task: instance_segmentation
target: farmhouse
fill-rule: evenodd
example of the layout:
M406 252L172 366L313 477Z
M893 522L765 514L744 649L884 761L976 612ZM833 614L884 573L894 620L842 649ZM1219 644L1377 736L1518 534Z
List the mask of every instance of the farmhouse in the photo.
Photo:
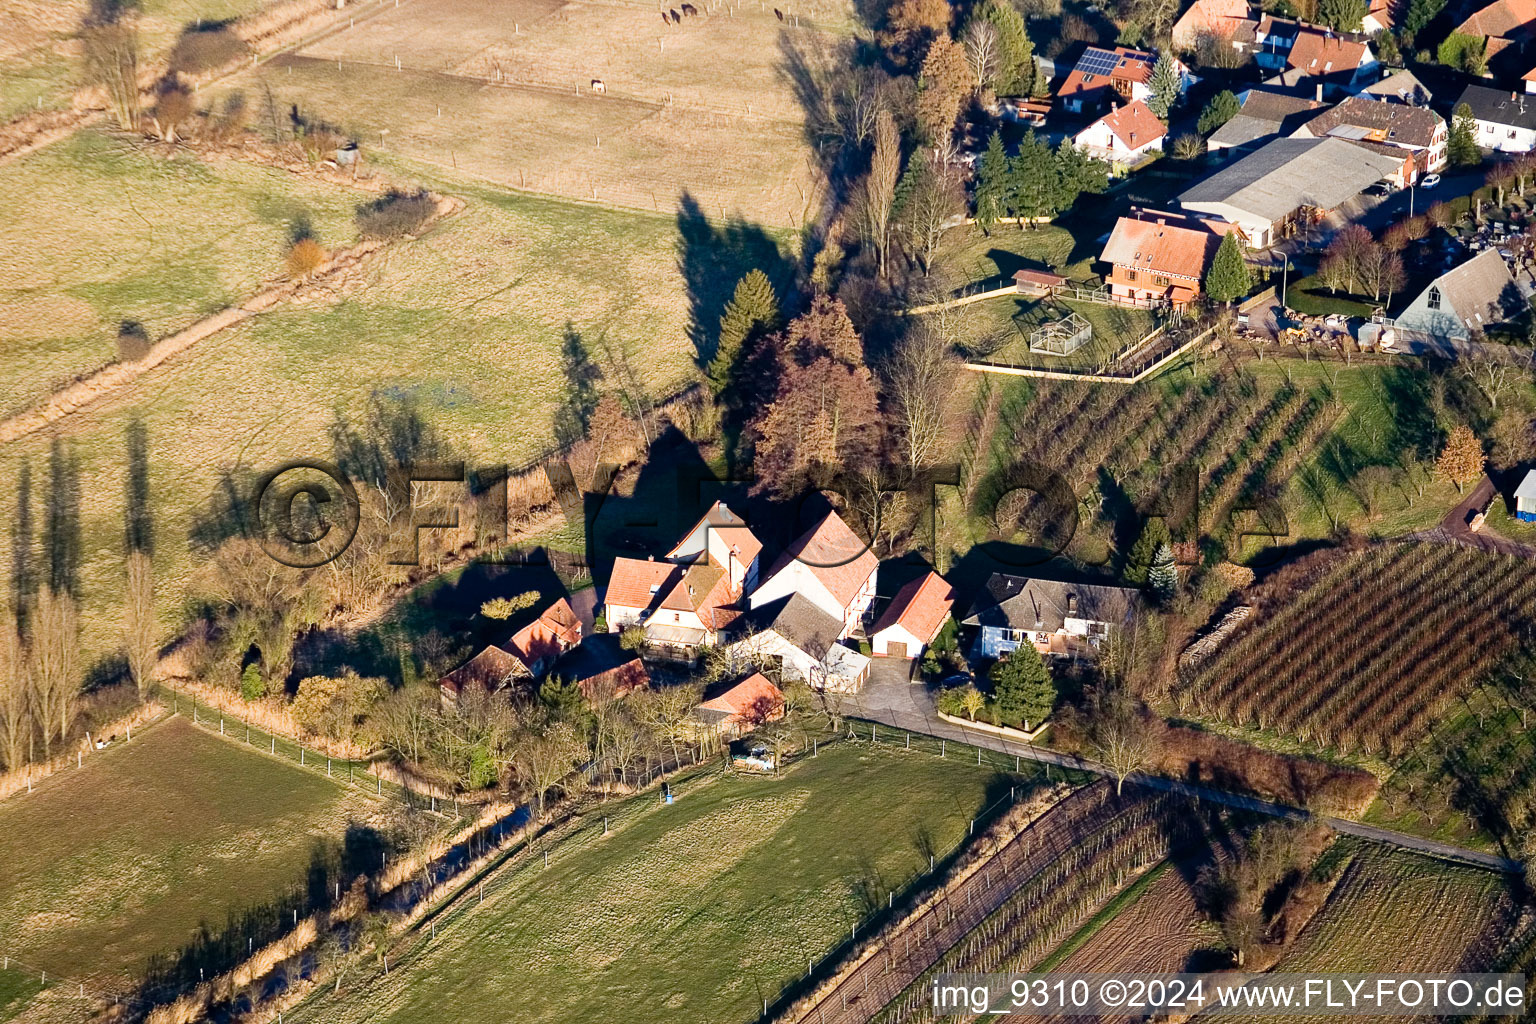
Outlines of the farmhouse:
M784 694L762 673L754 673L700 704L695 711L695 719L702 729L722 738L736 738L763 724L783 718L785 713Z
M653 653L692 657L698 647L717 644L721 632L737 618L736 597L724 568L707 564L682 565L664 561L617 558L605 594L605 614L609 630L617 633L634 624L644 628L647 646Z
M505 646L526 665L535 676L542 674L563 653L581 642L583 632L580 620L566 600L561 598L543 612L538 618L515 633Z
M665 557L670 562L712 564L724 569L733 589L739 593L749 592L756 586L762 545L743 520L722 501L717 501L704 516Z
M1374 152L1338 138L1316 139L1276 139L1226 167L1181 194L1180 203L1184 210L1223 219L1238 225L1251 246L1264 250L1305 225L1315 222L1381 178L1404 173L1405 166L1411 169L1411 156Z
M1536 522L1536 470L1530 470L1524 477L1514 492L1516 518L1523 522Z
M1247 0L1196 0L1173 24L1171 32L1172 42L1175 48L1182 51L1194 50L1205 37L1230 43L1245 23L1252 24L1249 17Z
M1223 237L1233 226L1225 222L1193 219L1170 213L1133 209L1131 214L1118 220L1099 259L1111 265L1108 281L1112 297L1138 304L1165 302L1180 309L1200 293L1205 273Z
M1414 154L1415 166L1414 181L1420 175L1441 171L1446 165L1448 130L1444 119L1427 107L1385 102L1363 96L1352 96L1314 117L1294 133L1297 138L1336 138L1407 150Z
M800 680L816 689L838 692L858 692L867 681L871 658L839 642L842 623L804 595L794 594L754 609L750 616L748 635L730 646L729 653L733 660L777 669L780 680Z
M1057 97L1067 111L1078 112L1103 108L1114 102L1145 101L1151 97L1150 80L1156 57L1153 53L1120 46L1111 50L1089 45L1057 92Z
M870 633L871 649L875 655L899 658L918 658L943 628L953 606L953 589L938 574L930 571L923 576L911 581L900 589L877 620Z
M616 634L602 633L590 637L561 657L553 668L552 674L573 681L588 700L604 700L618 698L638 689L650 687L650 677L640 658L622 648Z
M1286 85L1300 85L1305 81L1331 95L1358 92L1374 78L1378 65L1367 41L1338 34L1327 28L1265 14L1255 32L1255 61L1261 69L1296 74L1286 78Z
M1113 105L1111 112L1101 117L1073 137L1073 145L1098 158L1117 164L1125 164L1138 159L1153 151L1162 151L1167 129L1143 100L1136 100L1123 106Z
M1476 126L1475 137L1479 147L1504 152L1528 152L1536 147L1536 99L1528 100L1526 94L1496 89L1478 85L1468 85L1455 105L1468 104Z
M1243 151L1251 150L1273 139L1291 135L1298 128L1316 111L1322 108L1320 101L1262 89L1251 89L1240 96L1241 111L1209 137L1207 147L1210 152L1221 152L1223 159Z
M972 652L978 656L998 658L1025 643L1031 643L1042 655L1071 656L1096 646L1112 629L1130 624L1140 595L1134 589L1106 586L1071 584L995 573L989 580L971 615L962 624L977 630Z
M1489 248L1432 281L1396 319L1396 329L1402 334L1444 341L1463 341L1524 311L1527 307L1527 300L1498 252Z
M1536 0L1495 0L1471 14L1454 29L1455 33L1484 40L1484 54L1491 61L1508 51L1512 57L1536 36Z
M842 624L835 640L847 636L860 621L875 596L875 579L879 560L835 512L830 512L818 523L795 540L777 561L750 599L751 608L757 609L800 593Z

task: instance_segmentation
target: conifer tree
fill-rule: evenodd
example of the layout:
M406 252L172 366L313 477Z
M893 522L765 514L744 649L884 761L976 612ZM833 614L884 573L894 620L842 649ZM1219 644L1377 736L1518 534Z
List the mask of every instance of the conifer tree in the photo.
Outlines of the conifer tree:
M1028 36L1024 19L1012 3L1002 0L985 0L978 10L977 16L991 23L997 31L998 49L998 64L995 80L998 94L1006 96L1028 95L1033 91L1036 74L1032 43Z
M1147 580L1148 586L1160 602L1166 603L1175 596L1178 586L1178 577L1171 546L1167 543L1163 543L1158 548L1149 571Z
M1009 654L1007 658L994 664L990 674L999 710L1006 721L1022 721L1027 729L1034 727L1050 713L1055 703L1057 692L1048 669L1032 643L1025 642Z
M1450 129L1447 150L1447 156L1451 164L1458 166L1474 166L1482 160L1475 137L1476 126L1470 106L1462 102L1455 109Z
M1154 516L1148 518L1142 529L1129 554L1124 572L1125 581L1136 586L1146 585L1149 572L1159 549L1171 541L1163 518Z
M1223 238L1206 276L1205 287L1207 293L1215 302L1230 303L1248 294L1253 285L1251 270L1244 261L1241 243L1234 232L1229 232Z
M1165 50L1158 58L1152 70L1149 85L1152 95L1147 101L1148 106L1158 118L1166 121L1182 89L1182 75L1170 53Z
M977 223L986 231L1011 212L1013 187L1011 163L1006 153L999 131L994 131L980 161L975 195Z
M738 282L733 296L723 312L716 351L706 370L707 382L713 395L719 396L731 387L747 341L754 336L777 329L780 314L776 294L766 274L755 268Z

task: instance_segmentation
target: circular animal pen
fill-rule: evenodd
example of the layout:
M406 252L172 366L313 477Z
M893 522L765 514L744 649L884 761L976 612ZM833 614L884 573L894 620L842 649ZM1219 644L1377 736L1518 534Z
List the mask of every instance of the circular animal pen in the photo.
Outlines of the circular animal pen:
M1093 332L1091 324L1077 312L1071 312L1065 318L1046 323L1029 334L1029 351L1033 353L1063 356L1075 352L1090 340Z

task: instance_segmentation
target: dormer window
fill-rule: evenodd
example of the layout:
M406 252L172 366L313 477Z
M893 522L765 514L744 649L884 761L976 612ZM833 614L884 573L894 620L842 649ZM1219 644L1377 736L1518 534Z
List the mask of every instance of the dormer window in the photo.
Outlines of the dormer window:
M1428 308L1432 310L1440 310L1442 307L1442 295L1440 290L1436 286L1432 286L1429 291L1427 300Z

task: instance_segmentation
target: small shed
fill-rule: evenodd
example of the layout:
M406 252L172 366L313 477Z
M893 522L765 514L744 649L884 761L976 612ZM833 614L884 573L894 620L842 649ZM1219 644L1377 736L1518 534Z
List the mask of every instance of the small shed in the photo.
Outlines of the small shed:
M1525 522L1536 522L1536 469L1529 471L1514 492L1516 518Z
M1018 293L1037 297L1049 295L1066 284L1067 279L1063 276L1048 271L1031 269L1020 269L1013 276Z

